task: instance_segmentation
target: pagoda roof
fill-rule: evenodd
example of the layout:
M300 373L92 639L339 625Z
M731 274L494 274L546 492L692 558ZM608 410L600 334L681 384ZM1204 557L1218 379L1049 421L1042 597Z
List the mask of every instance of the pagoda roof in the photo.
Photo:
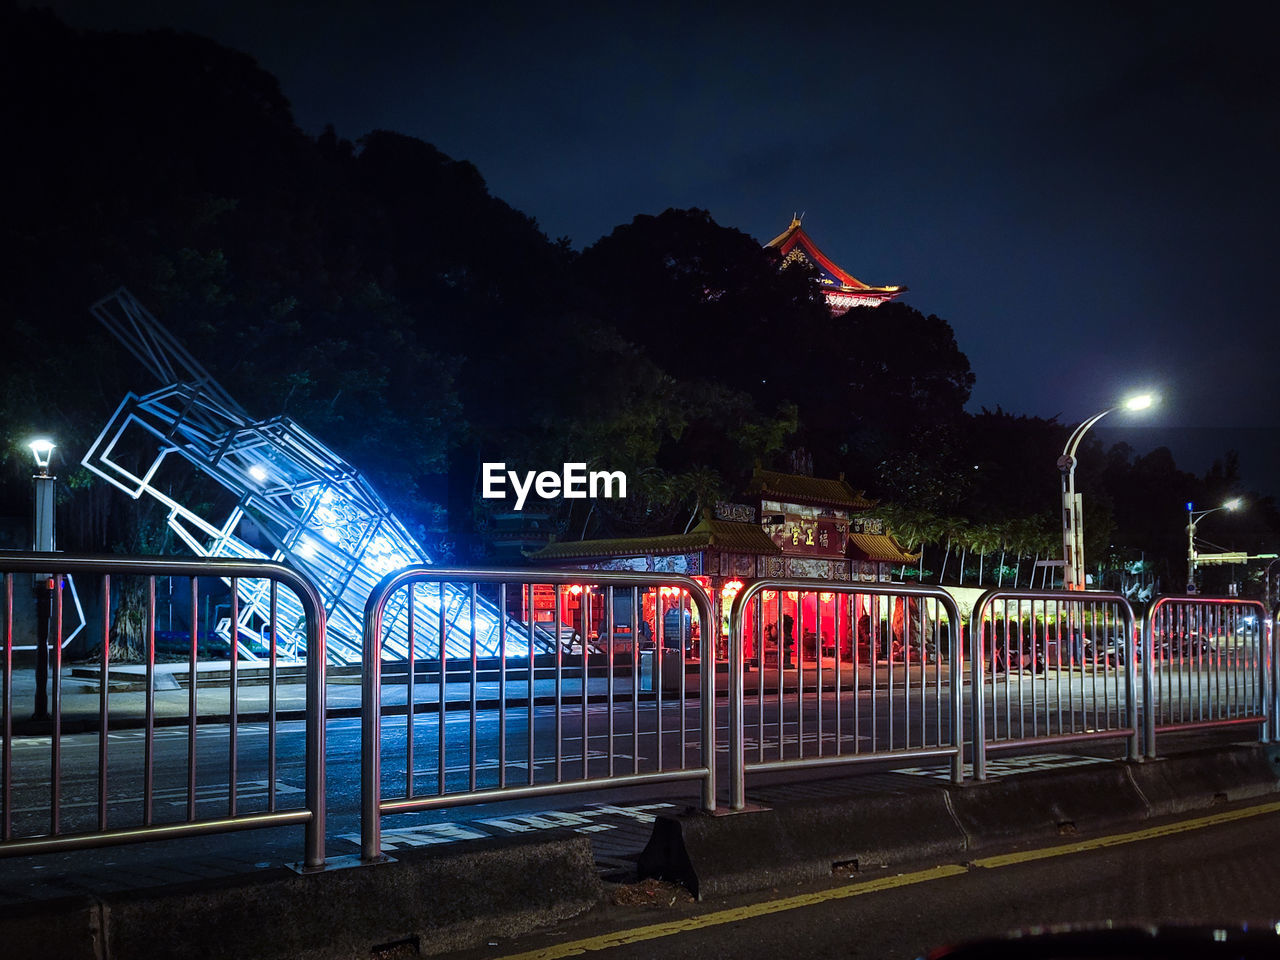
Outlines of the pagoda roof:
M859 510L870 509L877 502L866 498L861 491L854 490L843 478L833 479L817 478L756 468L746 491L766 498L795 503L837 506Z
M712 548L727 551L756 554L780 554L781 550L759 525L706 518L687 533L644 537L555 542L526 555L529 560L537 562L552 562L593 558L638 556L648 554L665 555L686 553Z
M898 563L914 562L920 555L907 553L891 534L849 533L848 552L853 559L872 561Z
M766 247L777 249L785 265L796 260L803 260L812 264L818 271L818 280L824 291L863 295L867 299L882 301L892 299L908 289L905 285L873 286L860 280L836 264L822 252L803 229L800 217L795 217L787 229L768 243Z

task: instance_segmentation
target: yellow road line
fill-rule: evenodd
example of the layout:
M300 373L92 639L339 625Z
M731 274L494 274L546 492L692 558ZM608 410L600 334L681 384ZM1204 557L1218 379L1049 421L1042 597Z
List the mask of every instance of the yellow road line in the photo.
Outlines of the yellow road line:
M738 907L602 935L509 956L502 960L556 960L586 953L786 911L802 907L925 882L966 873L968 868L960 865L944 865L923 870L812 893Z
M1184 820L1131 832L1100 837L1057 846L974 859L971 863L976 866L993 869L1062 855L1099 849L1168 836L1261 815L1280 812L1280 801L1252 807L1222 812L1188 820Z
M506 957L501 960L555 960L754 918L814 905L966 874L972 866L995 869L1043 859L1154 839L1263 815L1280 812L1280 801L1224 812L1125 833L1106 836L1062 845L976 859L965 865L950 864L854 884L649 925L559 944Z

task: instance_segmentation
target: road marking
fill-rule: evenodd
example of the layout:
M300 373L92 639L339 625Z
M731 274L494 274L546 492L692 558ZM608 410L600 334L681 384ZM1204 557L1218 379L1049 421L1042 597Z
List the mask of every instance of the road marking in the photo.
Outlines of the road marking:
M568 829L578 833L594 833L614 830L624 823L652 824L656 818L656 812L675 807L669 802L626 805L599 803L577 811L543 811L463 822L430 823L382 831L382 851L392 852L400 848L438 844L555 829ZM360 844L360 834L346 834L338 838Z
M555 960L725 924L828 902L964 874L968 868L958 865L945 865L809 894L795 896L612 933L509 956L503 960Z
M500 960L556 960L774 914L819 904L962 875L974 867L996 869L1039 860L1153 839L1264 815L1280 812L1280 801L1237 810L1227 811L1132 832L1101 837L1069 844L976 859L968 865L950 864L820 891L610 933L507 956Z
M1085 840L1058 846L981 858L971 861L974 866L993 869L1074 853L1100 849L1169 836L1185 832L1273 813L1280 812L1280 801L1251 807L1218 813L1121 834L1117 834Z

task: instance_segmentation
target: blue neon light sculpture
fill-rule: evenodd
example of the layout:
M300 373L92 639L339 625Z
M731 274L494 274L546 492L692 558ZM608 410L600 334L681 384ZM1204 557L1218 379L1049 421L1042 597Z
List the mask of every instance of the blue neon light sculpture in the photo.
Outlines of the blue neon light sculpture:
M286 416L256 421L221 387L126 289L122 288L94 305L91 312L166 386L145 395L128 394L83 459L83 465L135 499L147 494L168 508L168 524L198 556L256 558L267 556L237 535L244 523L251 521L275 549L270 558L283 561L312 577L326 601L329 659L338 663L360 663L363 604L386 573L414 564L431 564L430 558L359 472ZM439 656L440 616L446 618L446 655L470 658L473 627L470 592L452 586L426 585L414 590L417 656ZM172 456L187 462L235 495L236 504L220 522L172 498L162 489L160 477L173 466ZM258 626L271 618L267 582L240 581L237 644L242 657L253 659ZM408 591L399 591L385 612L383 656L389 659L408 657ZM481 597L476 601L474 630L478 656L498 656L500 611ZM277 596L276 628L286 652L304 656L304 640L289 629L302 618L301 606L286 590ZM523 624L509 620L505 645L508 657L528 656L528 636ZM154 456L136 464L138 449Z

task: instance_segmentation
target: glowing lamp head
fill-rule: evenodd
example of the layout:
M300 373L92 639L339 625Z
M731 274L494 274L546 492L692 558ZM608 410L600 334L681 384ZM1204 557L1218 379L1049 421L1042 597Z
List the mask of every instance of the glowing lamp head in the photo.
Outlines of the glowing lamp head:
M1138 411L1148 409L1154 404L1156 399L1154 395L1150 394L1141 394L1129 398L1124 401L1123 405L1127 410L1134 411Z
M259 483L265 482L269 476L268 471L260 464L253 464L248 471L253 480Z
M1227 501L1223 505L1223 507L1228 510L1235 510L1241 507L1243 503L1242 498L1237 497Z
M45 438L40 438L31 442L29 445L35 460L36 465L41 471L46 471L50 464L51 454L56 445L51 441Z
M574 596L578 596L582 594L583 589L581 585L574 584L568 587L568 593Z

